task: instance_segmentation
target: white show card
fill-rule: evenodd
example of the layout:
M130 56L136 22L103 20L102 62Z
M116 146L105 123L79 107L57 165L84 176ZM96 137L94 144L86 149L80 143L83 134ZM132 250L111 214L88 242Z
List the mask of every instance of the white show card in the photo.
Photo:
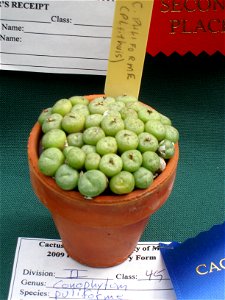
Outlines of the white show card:
M0 69L39 72L58 73L85 74L94 74L105 75L106 73L112 30L112 26L114 11L114 1L93 0L49 1L38 1L0 1L1 24L0 43Z
M117 266L109 268L93 268L82 265L70 258L66 253L60 240L56 240L28 238L19 238L16 251L8 300L24 300L65 299L74 300L81 299L104 300L154 300L158 299L163 300L174 300L176 299L172 284L160 252L158 243L144 242L140 242L131 256L123 263Z

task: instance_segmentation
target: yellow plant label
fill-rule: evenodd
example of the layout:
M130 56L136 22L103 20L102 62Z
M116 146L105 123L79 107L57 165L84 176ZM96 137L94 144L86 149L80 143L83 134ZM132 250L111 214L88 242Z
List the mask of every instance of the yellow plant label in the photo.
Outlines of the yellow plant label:
M108 67L105 85L105 93L106 95L115 97L124 94L138 97L140 88L147 43L148 36L154 0L143 0L139 1L127 0L117 0L115 7L113 26L110 51L108 63Z

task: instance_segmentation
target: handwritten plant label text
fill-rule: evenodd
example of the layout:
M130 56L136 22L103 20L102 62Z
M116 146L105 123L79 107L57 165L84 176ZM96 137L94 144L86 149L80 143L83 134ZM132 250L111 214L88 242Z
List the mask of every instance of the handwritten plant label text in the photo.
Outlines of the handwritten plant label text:
M105 299L120 300L124 299L123 296L123 292L127 291L128 287L126 284L120 283L108 278L89 278L88 274L88 270L84 269L65 269L63 275L59 279L54 282L51 288L55 291L54 295L54 299L67 299L65 298L74 299Z
M143 68L144 59L145 57L149 26L153 7L153 0L149 0L147 1L116 1L116 5L114 14L113 33L112 31L111 45L108 66L105 88L105 93L112 96L117 96L123 94L127 94L138 97Z

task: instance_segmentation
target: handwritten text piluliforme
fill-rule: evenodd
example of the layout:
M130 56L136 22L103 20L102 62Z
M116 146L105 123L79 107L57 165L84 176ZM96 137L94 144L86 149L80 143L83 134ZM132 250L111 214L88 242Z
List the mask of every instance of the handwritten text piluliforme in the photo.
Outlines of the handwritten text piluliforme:
M146 271L142 279L137 276L138 275L132 274L129 275L117 273L115 279L111 278L97 278L89 277L88 270L84 269L65 269L62 276L56 276L55 281L52 285L47 287L51 290L52 298L56 300L61 299L82 299L105 300L123 300L127 299L127 293L132 292L137 292L146 291L147 289L151 290L153 288L146 287L148 288L140 289L134 288L133 284L129 284L129 280L146 281L150 281L154 282L154 286L158 285L158 288L160 288L160 283L164 280L169 280L164 276L165 269L159 270L146 270Z
M126 94L138 97L143 69L143 65L146 51L146 46L148 35L148 31L152 12L153 0L145 1L120 1L116 2L112 36L106 81L105 90L106 95L117 96L122 94Z

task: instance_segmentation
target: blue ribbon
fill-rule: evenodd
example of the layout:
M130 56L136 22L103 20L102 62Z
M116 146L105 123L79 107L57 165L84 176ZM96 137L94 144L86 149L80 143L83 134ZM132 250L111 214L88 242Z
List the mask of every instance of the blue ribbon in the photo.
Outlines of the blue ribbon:
M217 300L225 300L225 222L222 224L213 226L209 231L200 233L199 235L194 238L189 239L182 243L173 242L169 244L164 244L160 243L160 249L176 293L177 300L195 300L208 299Z

